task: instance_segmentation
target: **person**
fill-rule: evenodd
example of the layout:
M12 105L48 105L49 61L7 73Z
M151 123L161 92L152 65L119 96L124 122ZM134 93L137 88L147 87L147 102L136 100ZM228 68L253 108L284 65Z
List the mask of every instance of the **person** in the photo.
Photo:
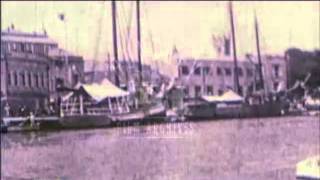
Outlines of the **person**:
M33 112L30 112L30 117L29 118L31 126L34 126L34 123L35 121Z
M8 103L6 103L5 108L5 114L8 118L10 115L10 107Z

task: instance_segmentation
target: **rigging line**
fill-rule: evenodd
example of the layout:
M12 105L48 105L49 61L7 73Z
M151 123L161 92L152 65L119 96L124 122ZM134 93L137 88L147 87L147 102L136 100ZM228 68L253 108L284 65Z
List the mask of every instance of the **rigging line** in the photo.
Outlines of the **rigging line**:
M146 20L146 24L147 28L150 41L152 53L152 57L154 57L155 53L155 47L154 42L152 36L153 38L151 28L149 22L148 11L146 7L146 6L143 7L144 9ZM157 63L156 61L155 64L157 66ZM157 70L159 68L157 67L156 66ZM155 60L157 61L157 59Z
M155 51L154 49L154 45L152 36L152 32L150 26L149 21L147 8L144 6L143 6L145 14L146 20L146 24L148 31L149 36L152 50L153 56Z
M126 83L127 85L128 83L128 68L126 60L125 52L124 49L123 34L122 34L124 30L123 31L123 27L122 29L120 24L122 20L123 22L123 17L118 13L117 12L116 17L120 20L117 23L118 28L119 30L120 44L123 61L122 59L123 63L124 61L123 65L124 66L120 65L120 71L124 72ZM121 4L120 7L121 9Z
M126 61L129 55L129 53L125 50L127 49L126 46L126 39L122 37L125 37L126 32L125 28L122 28L120 29L122 34L121 33L122 38L121 39L123 44L122 48L123 54L126 54L127 58L126 56ZM123 24L121 25L126 25L126 18L124 14L122 14L121 19L119 15L120 22ZM125 12L125 10L123 4L120 4L121 11L124 12Z
M126 27L125 44L125 50L127 54L129 62L131 63L133 62L131 62L133 58L132 59L129 49L129 45L131 49L132 47L132 41L130 41L131 31L132 18L133 6L133 2L131 2L129 12L129 16L130 17L124 16L124 22L127 26ZM124 9L123 5L122 4L122 9ZM129 21L128 19L129 18Z
M101 4L100 11L100 15L98 21L98 32L96 36L96 41L94 49L94 55L92 71L92 77L91 81L94 81L95 75L95 71L97 60L97 55L98 57L100 43L101 37L101 32L102 26L101 26L103 17L104 3L103 1Z

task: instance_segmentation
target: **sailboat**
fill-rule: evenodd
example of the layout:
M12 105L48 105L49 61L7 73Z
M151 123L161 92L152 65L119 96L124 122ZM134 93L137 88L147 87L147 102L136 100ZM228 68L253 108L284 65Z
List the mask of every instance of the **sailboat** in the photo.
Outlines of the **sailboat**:
M242 93L239 84L238 71L235 69L238 69L236 49L235 30L234 26L233 15L232 2L229 2L229 10L231 30L232 35L234 68L235 72L234 91L229 90L220 96L204 96L192 102L188 102L186 105L187 109L186 118L191 119L197 120L204 119L227 118L254 117L260 117L277 116L281 115L281 111L283 108L283 104L279 97L274 98L274 96L266 96L264 92L262 71L262 67L260 55L258 24L256 17L255 19L255 23L256 41L259 64L260 88L260 91L254 92L251 97L242 97L241 95ZM258 99L257 103L249 103L246 101L248 98L254 101Z
M84 127L89 126L107 126L113 123L120 122L127 122L159 119L164 116L165 108L160 99L158 99L145 93L146 89L142 85L142 69L141 58L140 35L140 5L138 0L137 3L137 29L138 37L137 41L138 47L139 81L137 91L133 93L127 91L119 88L120 83L119 78L118 59L117 40L116 15L116 2L112 1L113 43L115 59L114 63L115 69L115 84L106 79L98 83L84 84L79 83L74 89L75 90L71 92L62 99L61 108L61 123L65 126L76 126L83 125Z

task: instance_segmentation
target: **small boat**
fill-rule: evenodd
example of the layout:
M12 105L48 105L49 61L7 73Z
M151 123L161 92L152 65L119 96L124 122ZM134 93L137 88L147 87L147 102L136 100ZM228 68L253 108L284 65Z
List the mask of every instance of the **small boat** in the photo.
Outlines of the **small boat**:
M310 157L296 164L296 179L299 180L320 180L320 155L312 157Z
M26 132L35 131L39 131L40 129L40 127L38 123L37 125L31 126L8 126L7 128L7 132Z

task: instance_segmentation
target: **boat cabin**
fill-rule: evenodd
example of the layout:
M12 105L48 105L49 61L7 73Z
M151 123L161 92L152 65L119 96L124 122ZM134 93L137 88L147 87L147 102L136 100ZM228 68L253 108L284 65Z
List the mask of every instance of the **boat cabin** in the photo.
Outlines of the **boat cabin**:
M78 84L74 90L62 98L60 110L62 116L81 115L90 115L113 114L124 113L130 111L131 101L132 103L130 93L119 88L113 84L107 79L104 79L101 83L83 84Z

